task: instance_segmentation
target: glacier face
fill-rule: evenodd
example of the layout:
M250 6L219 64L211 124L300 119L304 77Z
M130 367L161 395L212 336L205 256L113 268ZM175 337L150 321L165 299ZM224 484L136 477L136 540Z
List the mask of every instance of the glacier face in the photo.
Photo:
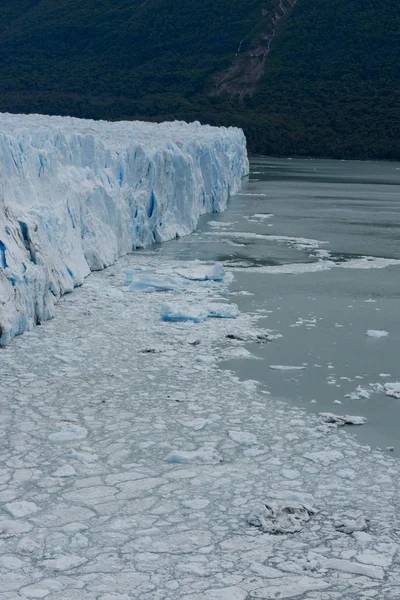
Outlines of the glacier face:
M155 124L139 122L98 122L67 117L0 114L0 345L8 344L14 336L52 317L55 303L59 297L82 283L91 270L102 269L133 249L185 235L194 230L202 213L225 210L228 197L239 189L241 180L249 171L245 137L240 129L202 126L198 123L187 124L182 122Z

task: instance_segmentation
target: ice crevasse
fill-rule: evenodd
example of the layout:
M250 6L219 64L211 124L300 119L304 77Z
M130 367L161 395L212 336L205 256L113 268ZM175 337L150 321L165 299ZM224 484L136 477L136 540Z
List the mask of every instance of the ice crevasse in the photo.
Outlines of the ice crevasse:
M136 248L186 235L195 229L202 213L225 210L229 196L237 191L248 170L245 136L240 129L203 126L198 123L175 122L158 124L138 122L108 122L84 120L68 117L0 114L0 345L7 345L14 336L52 317L55 303L60 296L82 283L91 270L102 269Z

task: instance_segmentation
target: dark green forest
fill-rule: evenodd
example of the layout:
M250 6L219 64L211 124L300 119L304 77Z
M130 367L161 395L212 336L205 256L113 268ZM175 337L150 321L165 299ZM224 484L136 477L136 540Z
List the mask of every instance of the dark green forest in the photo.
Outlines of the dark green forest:
M204 123L241 126L245 129L250 152L271 155L322 156L338 158L359 158L400 159L400 3L396 0L300 0L275 20L278 0L0 0L0 111L49 113L99 119L198 120ZM218 77L230 67L243 56L238 68L246 71L246 56L254 60L255 48L269 43L262 75L255 83L251 93L241 93L240 76L233 91L218 90Z

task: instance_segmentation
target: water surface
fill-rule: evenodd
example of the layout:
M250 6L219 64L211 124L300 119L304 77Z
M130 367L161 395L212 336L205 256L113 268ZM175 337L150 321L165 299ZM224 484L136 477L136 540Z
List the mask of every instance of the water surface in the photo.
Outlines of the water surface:
M163 245L159 251L177 258L217 260L234 269L235 279L230 290L250 292L254 295L237 295L233 299L245 311L259 312L266 319L261 323L283 336L272 344L248 347L260 360L235 360L223 365L234 370L243 378L251 378L263 382L272 394L314 412L365 415L369 424L356 429L359 440L374 447L395 446L395 453L400 456L400 401L375 392L370 384L400 381L399 347L400 266L394 263L400 259L400 163L272 159L257 158L251 161L251 173L240 194L233 197L226 213L204 217L197 232L185 239ZM278 371L269 369L270 365L304 366L302 371ZM368 329L388 331L388 337L377 339L365 336ZM345 398L359 387L363 390L359 396L370 394L369 398Z

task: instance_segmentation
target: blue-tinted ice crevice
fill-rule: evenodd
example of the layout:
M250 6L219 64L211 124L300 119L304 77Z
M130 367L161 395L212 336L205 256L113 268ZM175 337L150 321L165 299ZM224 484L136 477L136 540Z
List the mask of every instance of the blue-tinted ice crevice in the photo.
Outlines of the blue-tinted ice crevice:
M229 195L236 193L248 169L245 137L240 129L202 126L198 123L187 124L182 122L155 124L132 122L116 123L98 122L65 117L0 114L0 345L7 345L14 336L52 317L55 303L60 296L81 284L90 271L102 269L136 248L186 235L195 230L200 214L225 210Z

